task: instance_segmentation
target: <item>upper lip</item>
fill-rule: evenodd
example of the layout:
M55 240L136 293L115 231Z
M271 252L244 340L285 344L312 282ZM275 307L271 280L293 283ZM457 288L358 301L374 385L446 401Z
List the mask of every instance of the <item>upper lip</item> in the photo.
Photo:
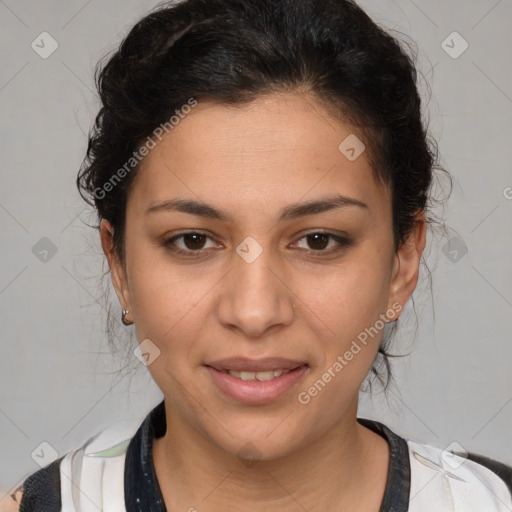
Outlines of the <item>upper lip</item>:
M245 357L234 357L230 358L226 358L207 363L206 366L209 366L219 371L226 371L230 370L239 371L243 371L262 372L280 369L287 370L292 370L306 364L304 361L300 361L277 357L266 358L262 359L252 359Z

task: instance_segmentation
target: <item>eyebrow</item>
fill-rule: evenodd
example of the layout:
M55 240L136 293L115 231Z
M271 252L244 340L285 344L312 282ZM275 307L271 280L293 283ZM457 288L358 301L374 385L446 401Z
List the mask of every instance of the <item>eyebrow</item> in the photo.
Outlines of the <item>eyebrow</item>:
M357 199L341 195L337 195L321 198L311 202L291 204L281 210L279 217L279 221L296 219L337 209L347 207L359 207L367 210L369 205ZM232 220L231 215L224 211L216 208L201 201L186 199L172 199L155 204L149 207L144 214L146 216L152 213L166 211L176 211L227 222Z

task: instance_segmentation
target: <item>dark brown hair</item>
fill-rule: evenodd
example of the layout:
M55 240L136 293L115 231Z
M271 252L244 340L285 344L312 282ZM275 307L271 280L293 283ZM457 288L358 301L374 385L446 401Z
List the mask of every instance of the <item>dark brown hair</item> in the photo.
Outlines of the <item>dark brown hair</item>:
M417 74L413 60L396 39L370 19L365 12L350 0L186 0L162 5L138 22L106 63L98 65L96 79L102 105L91 133L86 156L77 178L77 185L84 199L94 206L100 219L107 219L114 228L114 250L124 262L124 229L127 195L137 172L137 164L118 181L111 181L156 130L192 99L232 104L249 102L259 96L279 91L301 91L315 96L334 116L343 117L359 127L361 135L368 146L376 179L389 187L392 193L393 228L395 248L400 246L413 229L417 212L428 209L429 192L437 157L436 143L429 136L421 113L421 102L417 87ZM384 340L379 351L389 373L386 346L389 340ZM377 362L371 370L377 375Z

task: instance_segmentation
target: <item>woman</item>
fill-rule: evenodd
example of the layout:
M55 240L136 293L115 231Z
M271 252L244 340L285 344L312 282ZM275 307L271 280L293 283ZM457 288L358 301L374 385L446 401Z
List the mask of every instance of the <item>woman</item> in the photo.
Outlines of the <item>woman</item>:
M380 422L357 418L358 390L370 371L378 372L380 358L387 362L385 328L397 322L416 285L425 241L436 152L422 121L414 64L395 39L374 24L356 4L347 0L188 0L159 9L138 22L97 77L102 104L78 180L79 191L98 210L100 236L126 326L134 325L140 345L139 355L165 397L139 427L122 429L115 425L28 478L6 506L24 512L36 510L174 511L279 510L422 511L503 511L512 509L512 467L476 454L456 454L400 437Z

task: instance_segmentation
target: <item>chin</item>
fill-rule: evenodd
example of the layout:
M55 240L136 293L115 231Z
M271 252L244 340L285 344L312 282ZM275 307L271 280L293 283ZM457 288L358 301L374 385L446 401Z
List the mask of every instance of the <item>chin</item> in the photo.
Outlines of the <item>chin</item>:
M299 445L304 438L304 425L291 426L282 421L287 415L281 415L281 417L271 421L267 419L244 421L236 421L224 422L218 430L207 434L211 441L224 451L231 454L246 463L250 461L272 461L286 456L299 449Z

